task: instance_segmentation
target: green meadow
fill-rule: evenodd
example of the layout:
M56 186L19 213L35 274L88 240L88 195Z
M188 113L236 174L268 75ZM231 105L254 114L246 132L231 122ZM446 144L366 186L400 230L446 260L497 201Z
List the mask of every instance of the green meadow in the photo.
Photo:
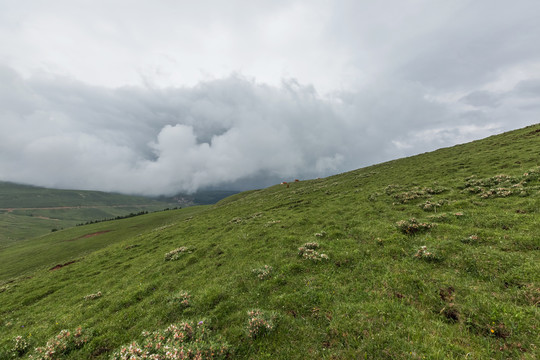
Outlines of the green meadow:
M198 206L65 229L36 238L12 242L0 249L0 359L26 358L41 359L466 359L538 359L540 352L540 124L477 141L384 163L322 179L300 181L232 195L214 205Z
M131 196L93 191L49 189L0 181L0 248L24 239L32 238L41 235L87 222L126 216L132 213L149 212L160 210L171 206L171 199L160 201L138 196Z

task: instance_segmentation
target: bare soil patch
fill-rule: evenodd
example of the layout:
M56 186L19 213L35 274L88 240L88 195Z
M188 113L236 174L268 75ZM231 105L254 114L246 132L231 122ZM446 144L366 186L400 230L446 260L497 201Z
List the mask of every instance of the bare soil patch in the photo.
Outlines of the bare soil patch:
M32 216L35 218L47 220L52 220L59 221L59 219L47 217L45 216Z
M78 261L76 260L74 260L63 264L59 264L49 269L51 271L57 270L63 267L67 266L76 262Z
M102 231L101 231L84 235L78 238L88 238L100 235L111 231L113 230L104 230Z
M100 231L80 236L79 237L67 240L63 240L66 241L73 241L86 238L89 238L113 231L111 230L102 230L104 231Z

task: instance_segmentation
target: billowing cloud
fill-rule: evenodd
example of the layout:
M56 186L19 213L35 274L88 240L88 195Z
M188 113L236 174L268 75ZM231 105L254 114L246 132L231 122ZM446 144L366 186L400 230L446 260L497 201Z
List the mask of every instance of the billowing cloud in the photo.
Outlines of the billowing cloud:
M399 156L422 151L483 135L502 128L483 116L471 116L472 110L455 113L450 105L424 98L422 87L409 85L376 88L357 92L344 92L322 97L310 86L305 86L294 80L284 81L280 87L272 87L237 75L202 83L194 87L157 89L145 88L105 89L62 78L41 77L25 79L12 70L4 68L1 72L0 92L9 93L11 89L18 89L2 104L0 128L0 172L2 179L55 187L88 188L154 195L196 191L200 188L213 186L230 187L249 184L263 186L284 179L324 176Z
M1 111L2 120L1 145L3 154L0 169L3 179L60 187L78 187L153 194L193 191L202 186L214 186L264 174L272 181L284 177L301 176L308 177L328 175L343 168L347 147L342 138L344 128L348 127L331 100L320 99L312 87L303 87L291 79L278 88L265 85L237 76L200 84L195 88L162 89L125 88L114 90L91 87L84 84L63 79L38 78L26 80L5 68L1 89L7 91L18 83L21 90L20 98L32 100L21 108L14 100Z
M227 3L205 0L197 3L165 0L134 4L119 0L88 2L84 8L68 0L18 3L0 0L0 27L0 179L56 187L93 189L155 195L213 187L242 189L268 185L282 180L324 176L387 160L460 143L538 122L540 84L540 48L534 44L540 33L540 26L535 16L540 10L538 1L469 0L445 1L420 0L367 2L351 1L272 1L263 5L236 0Z

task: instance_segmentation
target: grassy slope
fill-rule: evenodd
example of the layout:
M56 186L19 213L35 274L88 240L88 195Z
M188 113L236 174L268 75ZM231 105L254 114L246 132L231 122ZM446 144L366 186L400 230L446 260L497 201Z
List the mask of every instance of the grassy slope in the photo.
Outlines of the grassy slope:
M11 244L22 239L26 239L47 233L54 229L71 227L84 222L124 216L133 212L160 210L170 205L165 202L161 202L138 196L130 196L94 191L64 190L50 189L4 182L0 182L0 209L11 209L9 210L0 210L0 248ZM70 207L66 209L46 209L52 207ZM22 208L33 208L26 211Z
M155 201L143 197L101 192L97 191L75 190L64 190L43 188L6 182L0 182L0 204L2 208L50 207L53 206L84 206L98 205L98 206L123 204L124 205L134 205L155 203Z
M113 221L102 222L86 226L80 226L58 231L47 236L22 240L13 245L4 248L0 253L0 262L2 266L0 270L0 282L5 282L15 277L30 275L38 269L45 270L59 264L63 264L118 242L129 241L141 233L193 215L205 210L207 206L193 206L179 213L172 211L157 212L142 216Z
M77 263L49 272L41 254L14 259L30 265L40 263L30 278L20 277L4 285L0 294L0 343L6 355L14 337L21 334L33 346L41 345L64 328L81 326L92 334L86 346L66 356L73 358L106 357L121 345L140 338L141 330L160 330L175 322L204 319L213 332L228 343L236 358L384 358L388 359L503 358L536 359L540 354L539 322L540 280L540 181L537 173L524 177L524 172L539 166L540 124L479 141L366 168L324 179L306 181L235 195L200 213L186 214L187 209L123 220L132 222L126 229L76 241L97 241L102 236L110 236L108 246L96 251L73 249L63 259L81 258ZM515 177L509 182L492 186L512 189L514 196L484 198L465 187L467 177L490 178L502 173ZM268 335L252 340L247 335L248 311L257 308L274 317L274 329ZM406 236L397 229L396 222L413 217L437 226L426 232ZM298 257L298 246L316 240L330 260L312 261ZM76 237L72 230L66 230L40 239L51 246ZM183 290L192 294L190 307L183 309L171 302L171 296ZM176 261L164 261L164 253L184 245L191 251ZM274 267L269 279L260 280L251 271L266 264ZM427 201L445 203L435 212L424 211L420 205ZM424 258L414 257L422 245L435 256ZM101 231L103 223L79 228L86 233ZM101 291L104 296L87 302L83 296ZM123 232L139 223L140 228L130 234ZM4 275L20 265L5 265ZM428 187L443 192L427 195ZM527 183L511 187L526 178Z

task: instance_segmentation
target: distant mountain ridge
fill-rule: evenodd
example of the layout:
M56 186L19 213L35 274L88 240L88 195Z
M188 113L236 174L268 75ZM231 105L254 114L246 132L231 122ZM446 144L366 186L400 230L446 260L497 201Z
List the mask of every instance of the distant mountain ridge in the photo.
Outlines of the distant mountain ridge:
M180 194L170 197L157 197L157 198L89 190L54 189L10 182L0 181L0 247L4 243L45 234L50 231L73 226L77 224L116 218L148 211L149 212L171 208L213 204L224 198L237 193L237 191L217 190L206 190L190 194Z
M139 196L133 196L96 191L51 189L42 187L5 182L0 182L0 248L5 245L22 239L26 239L41 235L64 228L71 227L81 223L124 216L134 213L149 212L176 206L175 204Z
M157 204L161 202L147 197L126 195L115 193L109 193L100 191L80 190L71 190L55 189L0 181L0 208L27 208L71 206L87 206L96 205L107 206L116 205Z

